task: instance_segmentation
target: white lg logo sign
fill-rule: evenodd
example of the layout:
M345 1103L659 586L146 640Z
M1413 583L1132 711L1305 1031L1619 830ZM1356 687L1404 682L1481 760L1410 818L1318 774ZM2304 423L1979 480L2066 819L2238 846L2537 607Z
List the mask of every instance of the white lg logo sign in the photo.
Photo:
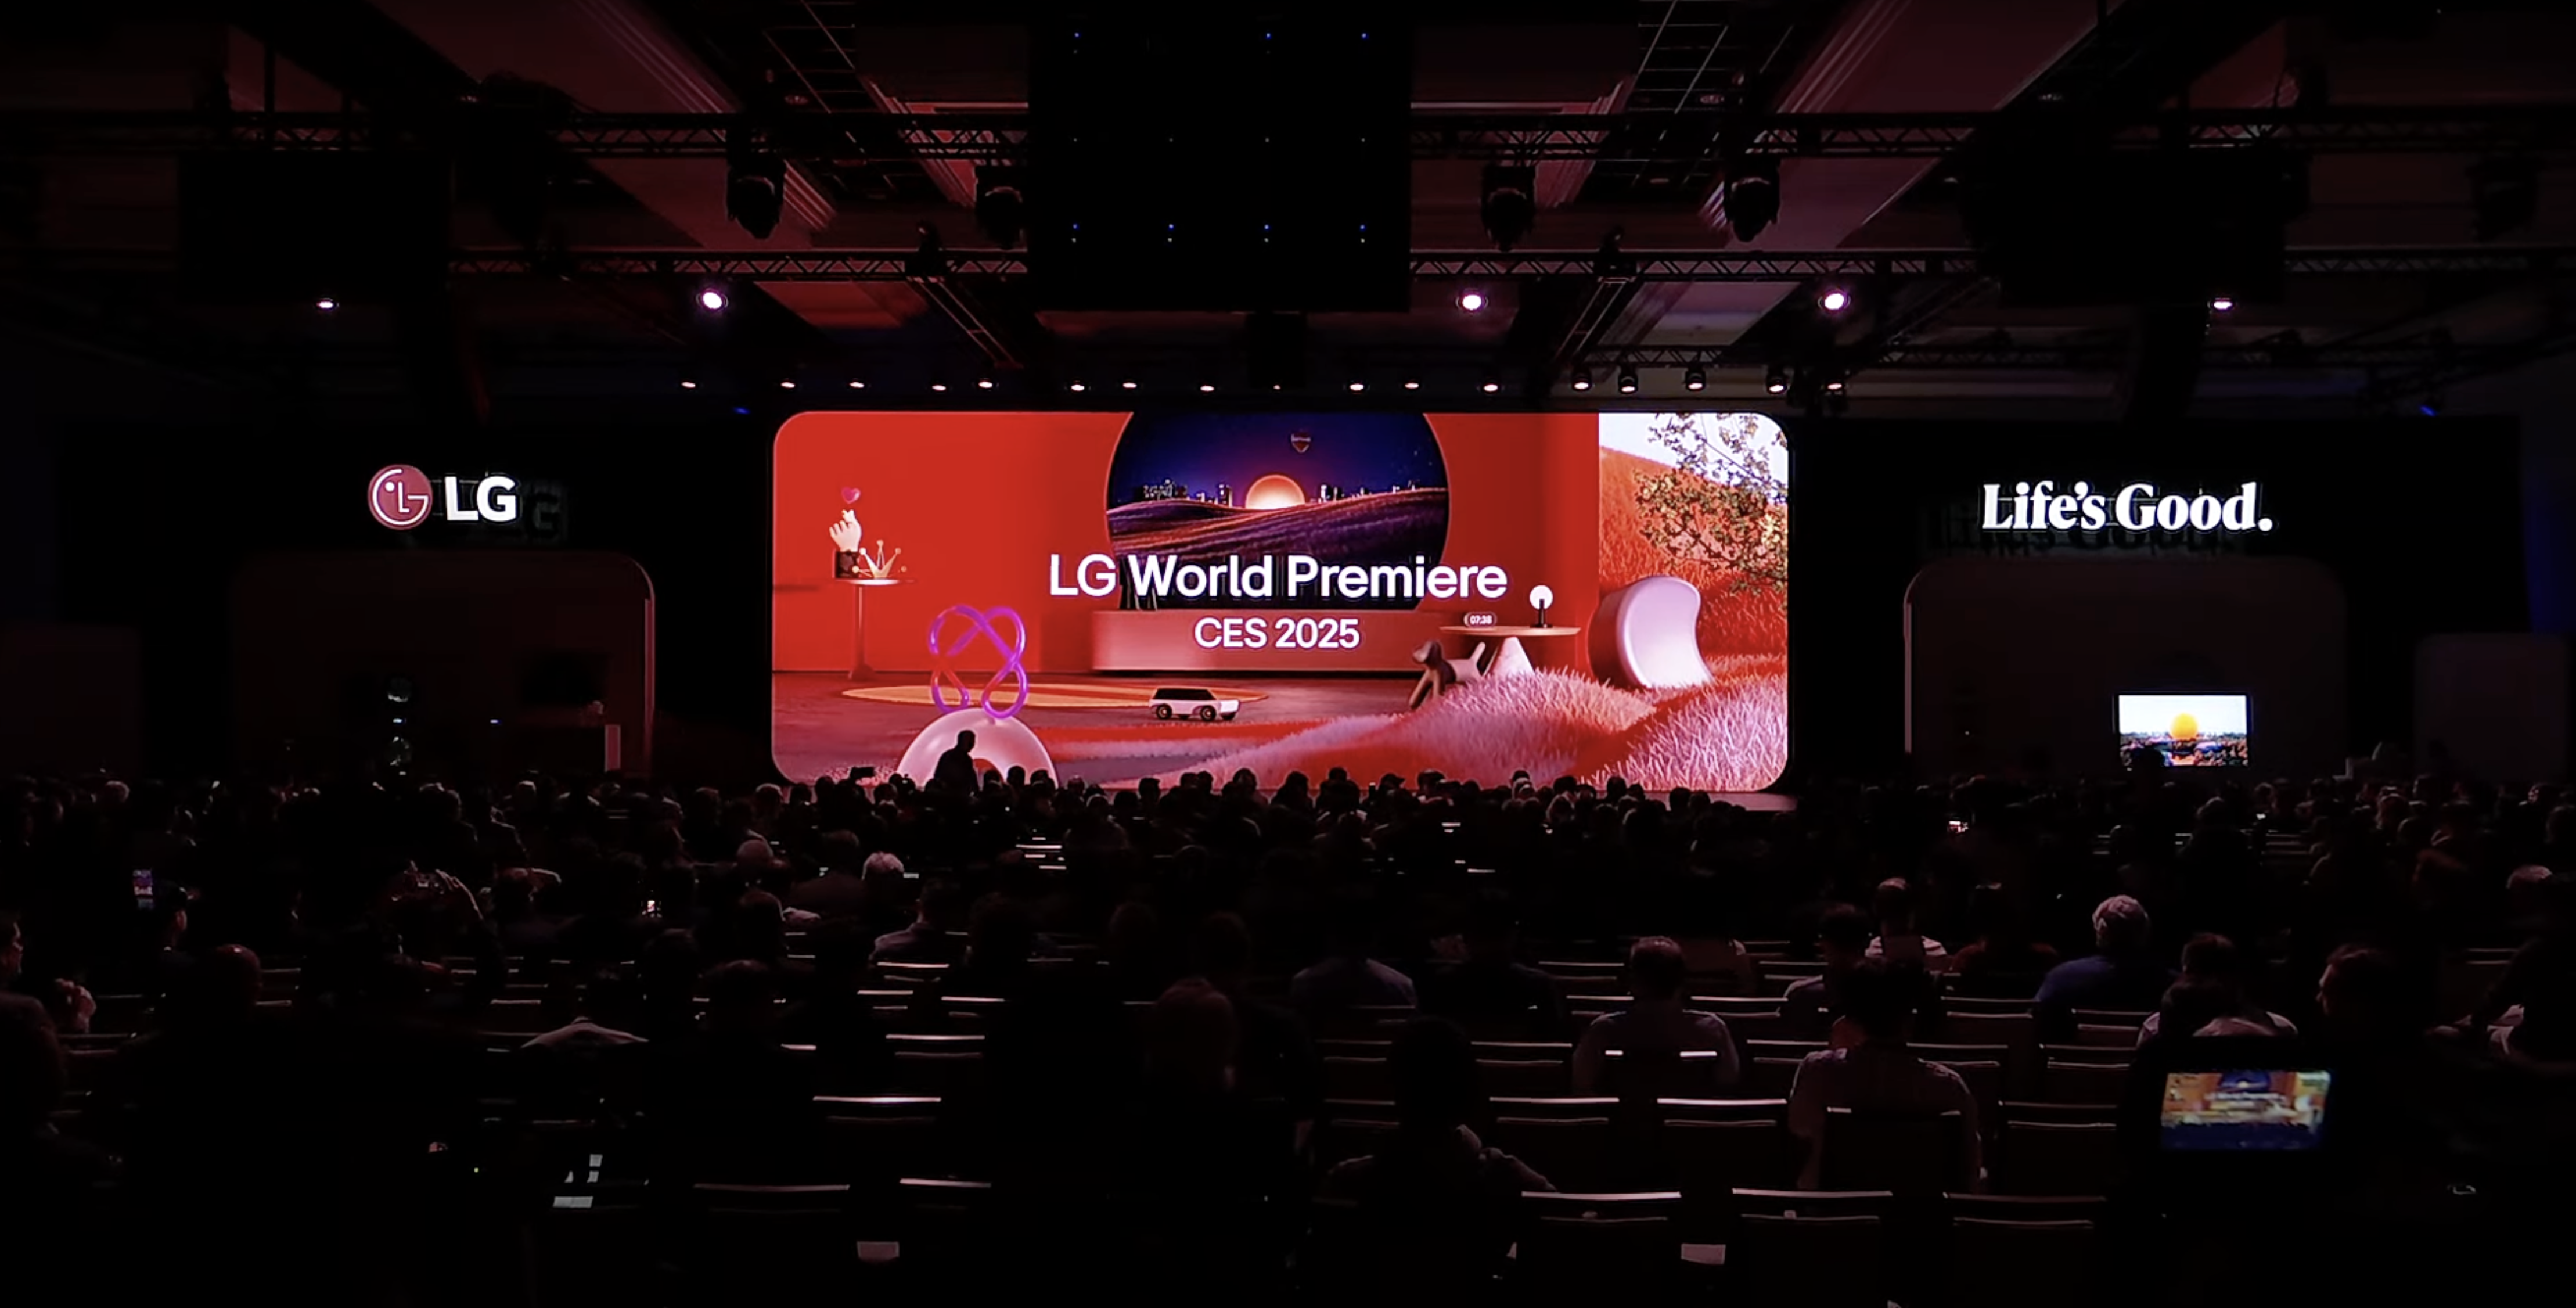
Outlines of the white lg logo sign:
M513 477L494 475L471 481L452 476L441 478L443 493L436 501L442 516L450 522L512 523L519 519L518 483ZM433 502L433 480L408 465L391 465L379 471L370 481L370 512L381 525L397 530L411 530L429 518Z

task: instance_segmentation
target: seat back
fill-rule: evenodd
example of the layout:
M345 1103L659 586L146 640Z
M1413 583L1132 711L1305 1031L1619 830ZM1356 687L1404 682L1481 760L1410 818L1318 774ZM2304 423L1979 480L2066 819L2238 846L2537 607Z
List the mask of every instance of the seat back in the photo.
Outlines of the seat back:
M1666 1097L1713 1097L1726 1091L1719 1079L1722 1061L1717 1050L1655 1051L1605 1050L1604 1075L1607 1089L1622 1099L1652 1099Z
M1486 1138L1487 1144L1511 1154L1562 1191L1591 1190L1611 1183L1614 1156L1610 1117L1557 1118L1496 1117Z
M1529 1288L1597 1286L1602 1268L1618 1268L1625 1284L1644 1287L1667 1285L1679 1270L1681 1197L1676 1191L1654 1192L1568 1192L1527 1194L1522 1200L1517 1269Z
M1884 1229L1880 1217L1869 1215L1812 1216L1794 1213L1747 1213L1738 1217L1727 1247L1729 1276L1735 1283L1734 1301L1791 1308L1884 1308Z
M2090 1220L2023 1221L1963 1216L1952 1219L1949 1302L2018 1308L2102 1299L2099 1231Z
M2005 1122L2000 1135L1995 1173L1998 1188L2010 1194L2036 1196L2095 1196L2109 1194L2120 1178L2122 1159L2117 1126L2108 1122L2083 1124L2018 1120Z
M1899 1195L1925 1195L1965 1188L1975 1178L1964 1175L1966 1124L1959 1113L1909 1114L1863 1112L1844 1108L1828 1108L1820 1153L1822 1185L1835 1190L1886 1190Z

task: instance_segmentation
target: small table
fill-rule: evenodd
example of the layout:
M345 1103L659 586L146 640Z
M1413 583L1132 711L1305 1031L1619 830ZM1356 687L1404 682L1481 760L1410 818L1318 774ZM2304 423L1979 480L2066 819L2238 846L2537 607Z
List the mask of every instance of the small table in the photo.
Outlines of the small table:
M853 589L853 647L848 679L855 681L873 680L876 674L865 660L865 595L869 589L902 585L901 578L860 577L839 579Z
M1480 670L1485 677L1525 675L1535 670L1521 642L1522 638L1552 638L1577 636L1582 628L1575 626L1486 626L1444 625L1438 630L1445 634L1473 636L1489 639L1500 638L1500 644L1490 652Z

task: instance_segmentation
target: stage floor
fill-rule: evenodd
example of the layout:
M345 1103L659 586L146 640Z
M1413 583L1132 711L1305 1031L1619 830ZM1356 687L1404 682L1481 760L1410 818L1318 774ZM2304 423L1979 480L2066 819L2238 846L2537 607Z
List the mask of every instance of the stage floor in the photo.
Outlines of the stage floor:
M1140 778L1196 768L1218 750L1258 745L1334 719L1402 714L1417 678L1410 673L1392 677L1303 678L1264 676L1227 684L1168 678L1052 675L1032 678L1031 699L1018 716L1060 755L1060 774L1108 786L1130 786ZM889 772L913 737L937 715L927 701L925 676L890 674L869 682L854 682L841 673L773 673L773 758L780 772L791 778L807 779L860 766ZM1160 685L1202 685L1244 701L1238 720L1211 724L1155 721L1144 701ZM1726 801L1756 810L1787 810L1795 806L1784 794L1725 794Z

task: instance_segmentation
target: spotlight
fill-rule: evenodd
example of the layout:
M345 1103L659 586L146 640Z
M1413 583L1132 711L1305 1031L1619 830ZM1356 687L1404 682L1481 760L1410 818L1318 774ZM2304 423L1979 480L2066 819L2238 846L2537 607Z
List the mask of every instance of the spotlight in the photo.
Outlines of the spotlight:
M1578 392L1588 392L1592 387L1593 381L1589 368L1577 367L1572 374L1570 384L1572 389Z
M1217 387L1212 383L1202 382L1198 388L1201 393L1213 393Z
M866 381L854 378L848 381L847 385L849 389L858 390L862 390L866 388Z
M930 383L929 388L933 393L946 393L948 389L947 384L943 381L934 380Z
M1530 166L1493 164L1484 168L1480 215L1483 225L1499 251L1508 252L1528 233L1535 219L1535 168Z
M1824 389L1829 393L1840 393L1845 390L1846 384L1842 378L1835 378L1824 382Z
M1852 299L1848 292L1839 288L1826 290L1819 298L1818 304L1826 313L1840 313L1848 307Z
M679 385L681 389L688 390L696 390L698 385L695 380L685 378L680 380Z
M1784 394L1789 388L1789 380L1785 369L1775 363L1766 370L1765 381L1765 389L1767 393L1774 395Z
M1703 369L1697 366L1692 366L1685 371L1684 389L1695 392L1703 390L1706 385L1706 378Z
M2497 158L2480 161L2469 169L2474 236L2482 244L2532 224L2536 214L2538 183L2536 164L2525 158Z
M729 165L725 196L728 216L756 240L771 238L780 223L784 207L785 163L775 156L764 153L739 154Z
M916 224L918 242L915 251L907 257L905 271L907 277L925 279L945 277L947 264L939 231L934 224L925 221Z
M1068 390L1074 393L1084 393L1087 389L1086 384L1080 381L1075 381L1068 384Z
M1741 159L1730 165L1721 195L1725 221L1736 237L1748 241L1757 237L1777 219L1780 203L1780 191L1776 159Z
M979 390L991 390L995 388L995 382L990 376L985 377L979 377L975 384Z
M1472 313L1480 312L1486 305L1486 298L1480 291L1470 290L1460 294L1457 299L1458 307L1465 312Z
M1420 390L1421 383L1416 379L1407 379L1403 384L1404 389L1410 391Z
M1627 395L1636 393L1639 384L1637 375L1632 367L1623 365L1616 376L1616 387L1620 394Z
M2231 312L2236 306L2236 302L2232 297L2221 295L2210 298L2209 307L2211 311L2219 313Z
M1485 393L1490 394L1497 393L1501 388L1498 380L1488 379L1482 383L1480 389Z
M1121 389L1131 391L1138 388L1138 383L1131 379L1121 381Z
M1007 250L1015 247L1023 235L1026 219L1026 209L1016 170L1008 167L978 166L976 170L977 194L973 209L979 229L999 247Z
M1348 383L1348 390L1354 393L1360 393L1365 391L1366 385L1365 381L1354 380Z
M315 307L318 311L326 313L336 311L340 306L340 302L334 298L328 297L323 297L315 300Z
M721 288L710 286L701 290L697 297L697 303L702 310L709 312L721 312L727 308L729 301L727 295Z
M791 378L782 378L778 384L781 389L791 390L796 388L796 382Z

